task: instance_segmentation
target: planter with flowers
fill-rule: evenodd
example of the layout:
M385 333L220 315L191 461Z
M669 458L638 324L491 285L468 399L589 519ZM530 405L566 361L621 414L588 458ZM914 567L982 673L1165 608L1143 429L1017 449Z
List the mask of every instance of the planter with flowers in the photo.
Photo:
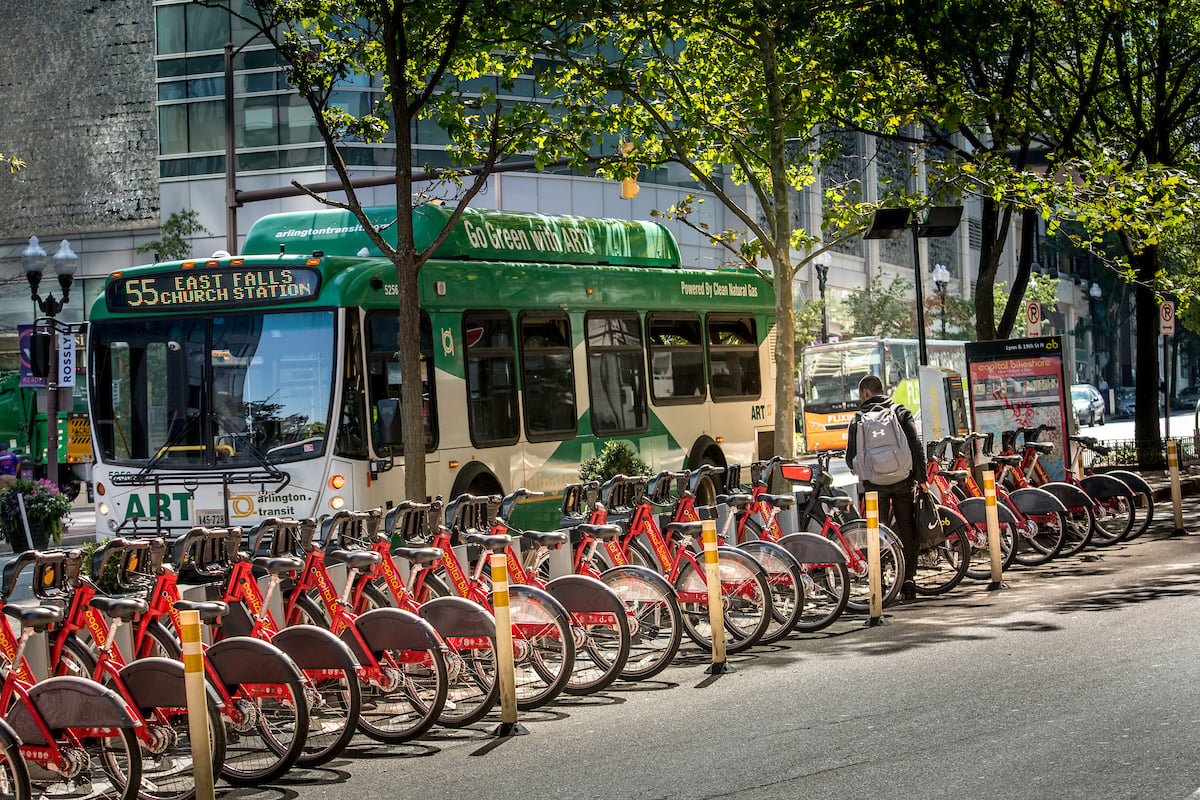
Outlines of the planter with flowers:
M61 541L64 519L71 509L71 500L53 484L45 480L31 481L18 479L14 481L6 480L0 484L0 531L15 553L28 549L44 549L52 542L56 544Z

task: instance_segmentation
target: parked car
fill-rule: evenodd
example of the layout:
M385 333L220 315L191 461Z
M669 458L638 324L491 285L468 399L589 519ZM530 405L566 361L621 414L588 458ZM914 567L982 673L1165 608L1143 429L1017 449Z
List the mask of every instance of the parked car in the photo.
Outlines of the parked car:
M1072 405L1077 419L1081 425L1103 425L1105 421L1104 406L1104 401L1098 389L1089 384L1075 384L1071 386Z
M1176 396L1178 401L1186 408L1190 408L1200 401L1200 386L1188 386L1178 391Z
M1116 415L1122 417L1133 417L1135 406L1135 387L1121 387L1116 390Z

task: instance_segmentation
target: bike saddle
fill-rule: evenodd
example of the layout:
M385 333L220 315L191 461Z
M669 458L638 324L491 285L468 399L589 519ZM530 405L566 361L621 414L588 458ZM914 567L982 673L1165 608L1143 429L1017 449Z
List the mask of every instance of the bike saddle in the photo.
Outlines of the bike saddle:
M443 557L444 552L441 548L433 547L396 547L391 549L391 553L396 556L406 559L411 563L415 563L424 566L437 562Z
M703 530L703 524L700 522L671 522L666 525L664 530L669 533L677 533L684 536L692 536L697 537L701 535Z
M1027 449L1032 450L1040 454L1047 454L1053 451L1054 447L1053 443L1047 442L1028 442L1023 445Z
M522 536L534 542L540 547L555 549L559 547L567 541L567 534L560 531L547 532L533 531L522 531Z
M1015 467L1020 465L1023 459L1022 456L1014 454L1010 454L1006 455L998 455L993 457L993 460L999 463Z
M111 597L96 596L89 601L89 605L112 618L128 622L148 610L149 604L145 598ZM175 607L179 607L177 602Z
M65 615L65 608L58 606L26 606L14 603L3 606L3 613L19 619L23 628L30 628L39 632L43 631L55 624L62 621Z
M374 550L354 550L332 549L325 552L325 560L345 564L350 570L359 571L364 571L375 565L379 564L382 560L382 556Z
M725 494L717 495L715 499L718 504L725 504L732 507L739 506L746 506L754 502L755 499L753 495L746 493L738 493L736 494Z
M252 559L253 566L257 567L272 575L276 575L301 569L304 563L301 559L295 557L285 556L279 557L262 556Z
M795 503L795 498L791 495L784 494L780 495L760 494L756 499L761 502L764 502L776 508L785 508L789 507Z
M847 510L851 507L853 503L852 499L848 497L826 496L822 496L820 500L827 509Z
M970 470L939 470L938 475L959 483L964 483L970 475Z
M609 541L621 534L622 529L619 525L611 524L583 524L575 526L571 532L583 536L588 536L603 541Z
M199 612L200 617L203 622L212 624L217 622L228 613L228 604L220 601L200 601L178 600L173 603L175 608L180 611L186 611L190 610Z
M477 545L493 553L503 552L505 548L511 545L512 541L512 536L505 534L490 535L492 534L467 533L465 537L467 543Z

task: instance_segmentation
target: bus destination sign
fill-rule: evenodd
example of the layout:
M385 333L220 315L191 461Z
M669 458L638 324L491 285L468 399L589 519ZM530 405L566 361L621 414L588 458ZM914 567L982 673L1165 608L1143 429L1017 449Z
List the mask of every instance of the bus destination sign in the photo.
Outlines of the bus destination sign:
M303 267L277 268L239 267L176 272L147 276L118 278L107 286L106 303L110 311L175 310L240 307L306 301L316 297L320 287L320 274L318 270Z

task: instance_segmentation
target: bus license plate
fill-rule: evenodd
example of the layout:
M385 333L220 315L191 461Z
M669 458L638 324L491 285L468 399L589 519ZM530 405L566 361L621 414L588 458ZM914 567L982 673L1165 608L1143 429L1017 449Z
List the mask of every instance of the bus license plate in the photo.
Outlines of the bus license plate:
M221 509L201 509L196 511L196 517L197 525L206 527L221 526L225 526L225 512Z

